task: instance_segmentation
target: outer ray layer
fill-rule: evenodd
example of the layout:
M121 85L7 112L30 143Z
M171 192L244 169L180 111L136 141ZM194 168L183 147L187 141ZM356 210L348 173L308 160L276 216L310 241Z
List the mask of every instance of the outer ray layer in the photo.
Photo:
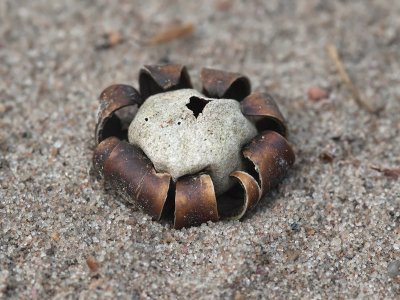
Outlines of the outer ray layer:
M143 101L136 89L128 85L116 84L118 85L112 85L106 88L101 94L99 99L100 101L100 106L95 134L96 143L99 143L106 138L112 136L120 136L121 132L121 126L119 118L115 114L115 112L124 107L136 105L140 106Z
M248 78L238 73L234 73L228 72L212 69L207 68L203 68L201 72L201 79L203 87L203 92L206 96L216 98L221 98L234 99L240 102L244 98L250 94L251 88L250 82Z
M268 191L279 183L285 175L290 167L295 162L295 154L285 138L278 133L273 131L264 131L250 142L243 150L243 155L252 162L259 177L259 183L261 190L261 198Z
M192 86L189 75L185 66L181 65L173 64L166 65L148 65L141 69L139 74L139 78L140 92L144 100L145 99L152 95L163 92L180 89L187 88L192 88Z
M217 208L216 196L215 195L213 183L210 176L202 173L201 175L189 176L179 179L176 184L175 207L175 214L174 227L178 229L182 228L182 227L197 226L208 221L217 221L219 218Z

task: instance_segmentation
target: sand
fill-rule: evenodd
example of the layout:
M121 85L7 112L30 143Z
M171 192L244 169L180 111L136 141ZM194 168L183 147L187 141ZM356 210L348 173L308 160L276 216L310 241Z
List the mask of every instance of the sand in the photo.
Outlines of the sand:
M371 168L400 168L400 2L388 0L377 1L205 1L201 7L198 1L26 1L2 0L0 4L0 298L28 299L63 298L100 299L170 299L351 298L397 298L400 293L400 181ZM97 99L102 89L113 83L137 84L138 71L143 64L173 62L186 64L197 89L200 69L205 66L241 72L249 76L254 90L271 92L279 96L280 107L288 122L290 138L297 156L295 165L281 185L265 197L260 205L242 221L213 223L179 231L171 229L171 224L153 222L150 218L108 190L92 176L91 167ZM381 110L371 114L356 103L326 52L328 43L336 46L343 62L364 101ZM159 32L178 21L195 26L193 34L164 44L148 43ZM108 32L122 35L123 42L110 48L101 47L102 35ZM318 101L308 99L307 92L312 86L329 90L329 98Z

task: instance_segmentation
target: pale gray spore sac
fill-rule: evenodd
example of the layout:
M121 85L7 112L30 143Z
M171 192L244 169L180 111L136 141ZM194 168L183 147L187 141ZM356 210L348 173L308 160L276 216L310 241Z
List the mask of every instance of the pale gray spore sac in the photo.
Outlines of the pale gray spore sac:
M150 159L158 172L169 172L175 181L180 177L204 171L210 175L214 183L215 190L217 195L223 193L233 185L229 175L232 171L244 169L241 148L258 134L253 123L241 113L239 101L228 99L216 99L208 98L193 89L183 89L175 91L167 92L154 95L148 98L141 107L130 125L128 134L129 142L140 147Z

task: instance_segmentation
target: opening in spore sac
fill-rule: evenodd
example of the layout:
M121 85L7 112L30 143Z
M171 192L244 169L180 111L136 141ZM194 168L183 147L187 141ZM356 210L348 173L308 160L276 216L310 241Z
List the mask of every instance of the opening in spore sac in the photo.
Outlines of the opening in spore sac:
M204 108L210 101L194 96L193 95L190 99L190 102L187 104L186 105L193 113L196 119L201 112L202 114L202 112Z

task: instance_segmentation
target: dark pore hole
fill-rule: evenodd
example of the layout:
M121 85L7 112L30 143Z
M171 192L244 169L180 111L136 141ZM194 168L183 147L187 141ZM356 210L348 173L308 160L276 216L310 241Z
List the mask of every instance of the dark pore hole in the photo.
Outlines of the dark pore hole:
M204 108L210 101L197 97L193 96L190 98L190 102L187 104L186 105L193 113L196 119L201 112L202 114L202 112Z
M229 218L238 215L244 204L245 199L245 193L243 189L239 183L235 182L235 185L229 190L225 193L219 196L217 202L218 211L219 215L223 218Z
M244 160L246 172L250 174L257 182L259 186L260 188L261 186L261 180L260 175L256 169L255 165L254 164L250 159L246 158Z
M162 213L161 218L169 220L174 218L175 204L175 198L176 186L175 182L171 179L167 196Z

